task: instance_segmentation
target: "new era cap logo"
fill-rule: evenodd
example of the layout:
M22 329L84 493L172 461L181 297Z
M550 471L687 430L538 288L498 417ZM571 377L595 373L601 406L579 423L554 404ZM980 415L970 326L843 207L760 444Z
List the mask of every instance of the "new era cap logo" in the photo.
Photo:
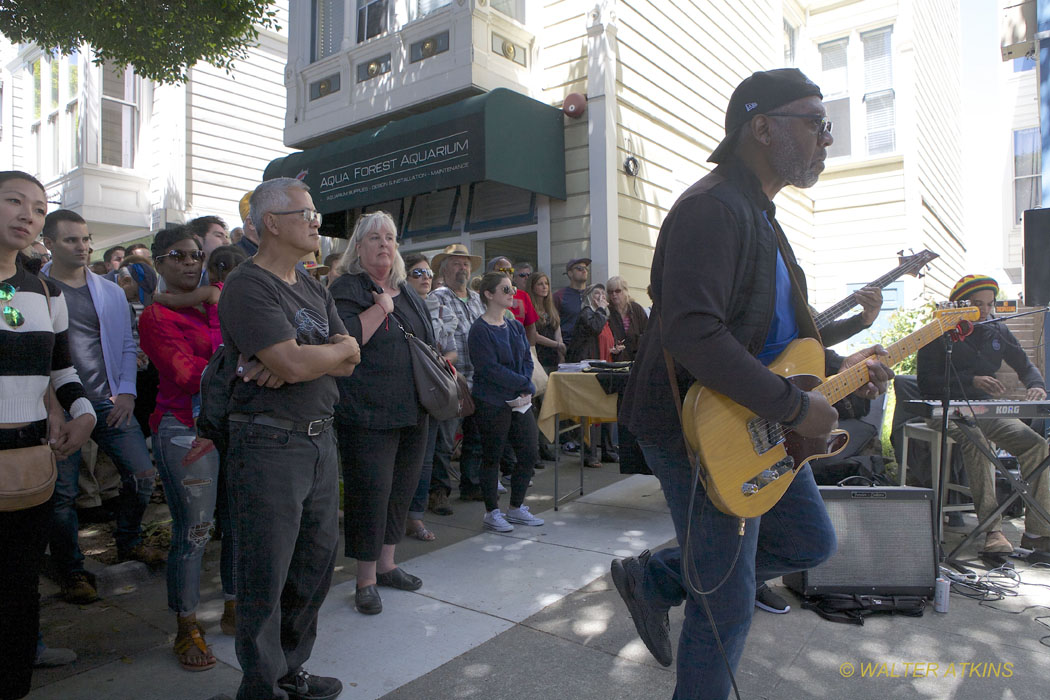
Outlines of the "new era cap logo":
M757 102L751 102L745 104L745 110L748 112L752 111L753 109L757 108L758 104Z

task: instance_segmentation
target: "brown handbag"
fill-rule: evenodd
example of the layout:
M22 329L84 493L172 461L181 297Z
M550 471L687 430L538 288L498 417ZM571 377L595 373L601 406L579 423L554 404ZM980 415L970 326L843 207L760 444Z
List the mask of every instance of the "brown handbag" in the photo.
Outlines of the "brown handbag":
M40 505L48 501L53 492L57 477L57 466L55 456L50 445L41 445L14 449L0 450L0 511L17 511ZM47 302L50 317L50 301L47 289L44 285L44 295ZM45 394L50 405L50 383ZM50 418L50 411L48 411L48 427Z
M0 511L14 511L26 509L46 503L52 495L57 477L57 466L54 453L48 444L30 447L10 449L0 451Z

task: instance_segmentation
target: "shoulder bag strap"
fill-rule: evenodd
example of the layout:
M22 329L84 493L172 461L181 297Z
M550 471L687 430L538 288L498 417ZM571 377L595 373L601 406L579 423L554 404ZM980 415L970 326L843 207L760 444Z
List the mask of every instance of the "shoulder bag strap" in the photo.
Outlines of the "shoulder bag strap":
M50 375L51 369L49 365L48 372L48 384L45 393L46 425L46 437L50 440L50 416L51 402L50 398L52 391L51 377ZM53 323L49 289L45 281L38 276L34 276L41 285L47 308L49 325L53 334Z

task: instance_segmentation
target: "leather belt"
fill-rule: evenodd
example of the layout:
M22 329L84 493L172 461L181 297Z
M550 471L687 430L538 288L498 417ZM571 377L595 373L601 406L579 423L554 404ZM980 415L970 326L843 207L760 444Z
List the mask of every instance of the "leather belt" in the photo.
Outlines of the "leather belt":
M309 436L318 436L333 425L334 417L299 423L288 420L280 419L258 414L233 413L228 416L228 420L232 422L255 424L295 432L305 433Z

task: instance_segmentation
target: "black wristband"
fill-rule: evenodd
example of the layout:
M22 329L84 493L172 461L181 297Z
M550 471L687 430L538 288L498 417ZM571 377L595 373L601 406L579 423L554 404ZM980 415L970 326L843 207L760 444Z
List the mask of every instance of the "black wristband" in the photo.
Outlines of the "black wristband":
M782 421L781 426L788 428L793 428L799 425L805 418L808 412L809 406L809 398L807 392L802 392L799 409L794 418L789 421Z

